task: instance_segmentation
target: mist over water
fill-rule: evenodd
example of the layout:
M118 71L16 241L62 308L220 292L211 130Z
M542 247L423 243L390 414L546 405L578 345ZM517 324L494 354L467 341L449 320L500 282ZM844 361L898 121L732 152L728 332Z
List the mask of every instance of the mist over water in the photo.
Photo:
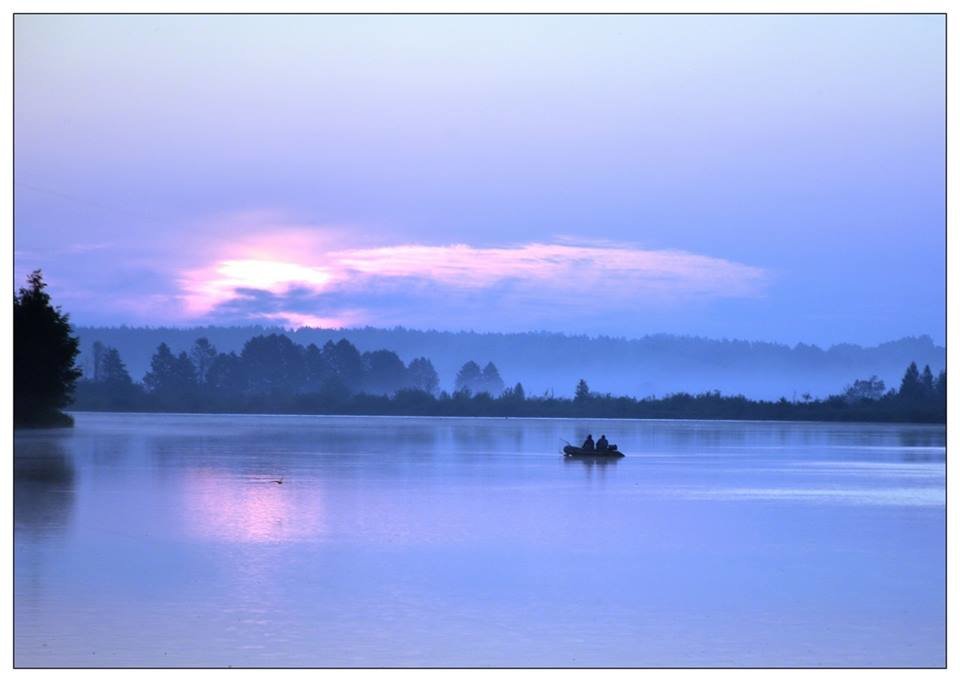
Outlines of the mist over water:
M674 666L719 665L939 666L944 664L944 428L940 426L740 422L78 414L73 431L20 431L15 441L15 653L17 666L107 665L514 666ZM558 454L563 441L581 438L604 433L629 456L612 464L566 461Z
M29 285L15 296L14 647L15 666L945 666L946 15L942 14L331 15L21 14L14 17L15 282ZM308 413L579 414L897 420L913 423L304 416ZM618 461L564 460L561 446L605 434L627 457ZM60 423L72 393L77 410L158 410L151 413L76 412L72 430L28 430L19 426Z
M928 337L906 338L874 346L843 344L823 348L807 344L790 345L747 340L713 339L656 334L634 339L562 335L540 332L509 334L456 333L396 328L334 329L212 326L187 328L79 327L82 352L78 361L88 377L92 375L92 345L97 341L118 349L134 380L142 379L160 342L167 343L174 353L189 350L198 337L206 337L222 352L240 352L247 341L260 334L283 333L300 346L347 339L361 351L394 350L406 362L421 356L429 357L439 375L441 389L454 390L454 377L466 361L494 362L509 387L521 381L529 396L549 391L558 396L572 396L578 379L586 379L594 391L641 397L680 392L695 393L718 390L727 395L742 394L754 399L800 398L805 392L821 397L842 392L853 381L876 375L896 390L908 363L929 364L935 373L945 366L946 349Z

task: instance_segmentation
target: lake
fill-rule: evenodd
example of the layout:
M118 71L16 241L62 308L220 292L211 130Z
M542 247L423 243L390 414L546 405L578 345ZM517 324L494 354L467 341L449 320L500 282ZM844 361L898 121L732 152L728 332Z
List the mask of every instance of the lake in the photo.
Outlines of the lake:
M941 666L945 665L945 430L940 426L756 422L117 414L77 413L73 430L18 431L15 436L15 664L30 666ZM582 440L588 431L616 442L628 457L606 464L563 460L561 439Z

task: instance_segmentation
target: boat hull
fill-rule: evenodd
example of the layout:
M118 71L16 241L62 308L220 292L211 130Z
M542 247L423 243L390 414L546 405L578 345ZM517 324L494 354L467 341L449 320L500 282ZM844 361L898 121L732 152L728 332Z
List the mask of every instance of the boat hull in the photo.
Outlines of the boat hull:
M624 457L624 453L617 450L598 451L594 450L586 450L569 445L563 447L564 456L570 458L584 458L607 459L618 459Z

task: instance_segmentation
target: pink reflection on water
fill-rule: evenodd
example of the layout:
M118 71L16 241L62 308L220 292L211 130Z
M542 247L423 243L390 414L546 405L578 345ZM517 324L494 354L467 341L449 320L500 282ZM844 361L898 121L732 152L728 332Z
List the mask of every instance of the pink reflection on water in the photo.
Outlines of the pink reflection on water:
M241 543L305 541L322 537L328 531L326 511L321 490L315 487L304 488L288 482L278 485L267 476L259 477L234 478L217 471L195 468L184 478L182 511L184 526L191 537Z

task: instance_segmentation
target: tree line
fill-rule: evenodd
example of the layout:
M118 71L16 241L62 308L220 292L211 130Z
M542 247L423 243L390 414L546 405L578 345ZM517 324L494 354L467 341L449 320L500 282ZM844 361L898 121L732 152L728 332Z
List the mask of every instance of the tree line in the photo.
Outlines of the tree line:
M439 376L429 358L419 357L406 364L395 352L388 350L361 352L347 340L329 341L319 348L315 343L301 346L282 334L257 335L245 343L240 353L221 353L205 336L196 340L189 352L173 353L165 342L159 345L141 382L133 381L117 349L95 341L93 347L91 373L76 383L76 405L78 409L117 410L215 411L276 411L339 409L359 396L391 396L404 392L437 395ZM495 365L489 361L483 369L474 361L467 361L456 377L457 392L498 394L503 393L504 383Z
M97 342L93 348L93 368L86 378L76 365L78 346L66 314L51 304L41 273L35 271L14 297L14 413L16 425L69 425L73 420L61 410L70 405L79 410L468 416L535 417L760 419L854 421L946 422L946 372L934 375L928 364L921 371L915 362L909 364L897 389L889 389L876 376L854 382L841 393L818 400L806 394L795 400L752 400L740 395L726 396L716 391L693 394L681 392L659 397L637 398L592 392L584 379L579 380L572 398L556 397L550 392L529 396L520 382L507 388L494 363L466 362L457 374L454 392L438 391L438 375L428 357L418 357L406 365L393 350L362 352L346 339L302 346L281 334L258 335L248 340L240 352L222 353L206 338L198 338L188 352L173 353L166 343L160 343L141 382L134 381L117 349Z
M806 394L795 400L751 400L741 395L727 396L716 391L693 394L682 392L660 397L637 398L592 392L586 380L579 380L572 399L550 394L528 395L521 382L507 388L494 363L466 362L457 374L455 392L438 391L438 376L429 359L420 356L406 365L394 351L382 350L362 353L347 340L300 346L281 334L268 334L249 339L240 353L221 353L205 338L197 339L189 353L174 354L161 342L141 383L134 383L116 349L95 343L92 376L77 382L77 409L126 411L231 412L465 416L636 418L669 418L945 422L946 371L934 375L928 364L921 372L916 363L909 364L897 389L888 389L877 376L855 381L838 394L818 400Z
M945 365L945 349L928 337L907 338L870 347L847 344L826 347L660 335L626 339L547 333L479 333L368 327L343 329L302 328L294 330L265 326L227 327L209 325L194 327L77 327L81 343L80 361L89 375L92 359L92 345L96 339L119 350L132 375L139 379L149 369L150 359L160 342L166 342L175 354L187 351L198 337L207 337L221 352L240 351L247 340L257 335L282 334L304 347L312 342L319 346L345 338L363 351L387 347L406 360L420 355L429 357L441 379L441 387L454 392L454 379L465 360L492 361L510 385L520 378L529 394L541 394L545 389L569 396L578 379L584 377L604 392L634 395L664 395L678 391L700 392L719 388L724 394L740 394L772 400L808 392L820 396L839 391L841 382L877 374L890 384L911 361L937 369Z
M312 343L304 348L283 335L271 334L250 338L240 352L221 353L205 338L197 339L190 351L174 355L165 342L159 345L141 382L133 382L117 349L94 343L92 376L77 383L77 405L104 409L159 409L180 411L219 410L286 409L307 400L318 405L342 400L356 393L391 394L403 389L433 392L438 384L437 374L427 358L418 358L406 364L393 352L384 350L362 353L348 341L328 342L321 348Z

